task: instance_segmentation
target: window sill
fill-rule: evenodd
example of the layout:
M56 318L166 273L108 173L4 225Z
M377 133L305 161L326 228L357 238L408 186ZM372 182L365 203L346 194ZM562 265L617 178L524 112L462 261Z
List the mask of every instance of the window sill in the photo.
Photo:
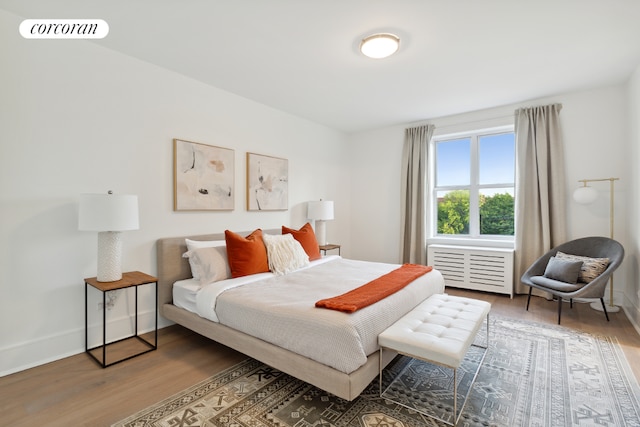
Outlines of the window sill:
M472 246L490 248L503 248L514 249L515 245L513 239L487 239L456 237L438 237L427 238L427 246L433 244L440 244L458 246Z

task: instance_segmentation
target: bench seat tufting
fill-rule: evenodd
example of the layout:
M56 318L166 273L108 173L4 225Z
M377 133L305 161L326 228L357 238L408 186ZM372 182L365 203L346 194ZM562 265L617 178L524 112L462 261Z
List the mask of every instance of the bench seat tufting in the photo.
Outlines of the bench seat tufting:
M436 294L430 297L392 325L380 334L378 338L379 345L413 357L434 362L450 367L458 367L490 310L490 303L473 299L440 294Z
M435 294L424 301L381 333L378 338L381 355L384 349L389 349L411 357L445 366L453 369L453 420L440 419L449 424L455 425L458 421L463 408L458 413L457 400L457 371L483 323L487 318L487 346L488 344L488 316L491 306L488 302L473 299L442 294ZM380 396L384 395L382 388L382 363L380 369ZM413 407L414 411L420 409Z

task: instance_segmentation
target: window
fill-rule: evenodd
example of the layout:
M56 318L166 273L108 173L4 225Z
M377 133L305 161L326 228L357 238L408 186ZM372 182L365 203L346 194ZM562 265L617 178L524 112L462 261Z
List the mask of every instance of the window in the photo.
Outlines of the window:
M434 175L432 197L435 221L432 225L435 236L460 236L472 238L508 238L514 236L515 138L513 127L470 132L463 134L436 136L433 140Z

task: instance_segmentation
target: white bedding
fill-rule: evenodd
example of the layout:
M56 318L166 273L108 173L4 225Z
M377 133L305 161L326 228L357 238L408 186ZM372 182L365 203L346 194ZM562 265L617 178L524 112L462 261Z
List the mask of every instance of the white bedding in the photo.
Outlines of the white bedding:
M352 372L366 362L367 356L378 349L377 335L430 295L444 292L444 281L440 273L435 270L417 279L403 289L375 304L350 314L315 307L315 301L344 293L395 269L400 265L349 260L336 256L329 256L313 262L310 266L282 276L266 273L226 280L203 286L196 294L196 311L199 315L305 356L346 373Z
M218 295L228 289L262 279L275 276L273 273L261 273L258 274L220 281L207 285L203 288L199 280L192 278L182 280L175 282L172 289L173 301L173 305L188 310L212 321L219 322L215 311L215 301ZM307 268L327 262L338 257L336 256L329 256L310 262ZM200 299L202 307L198 310L197 301L197 295L202 290L203 294Z
M172 290L173 298L173 305L187 310L192 312L197 313L196 297L201 288L200 281L193 278L181 280L174 283Z

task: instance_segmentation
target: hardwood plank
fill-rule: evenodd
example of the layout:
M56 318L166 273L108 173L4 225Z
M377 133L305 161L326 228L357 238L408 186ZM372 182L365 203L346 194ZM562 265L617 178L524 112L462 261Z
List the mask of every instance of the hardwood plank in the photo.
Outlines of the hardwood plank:
M0 410L3 415L3 425L20 426L46 425L51 426L107 426L195 384L243 360L245 356L233 350L195 334L175 324L159 331L159 349L104 369L84 353L11 375L0 378ZM636 377L640 379L640 337L623 312L609 314L611 322L606 322L603 313L593 310L586 304L575 304L572 310L567 303L563 307L563 326L591 333L616 336ZM537 297L533 297L529 311L525 311L526 296L517 296L512 300L508 296L449 288L447 293L490 301L493 314L555 325L557 321L557 303Z
M22 426L46 425L51 426L107 426L133 413L199 382L243 360L245 356L176 325L159 330L159 349L104 369L84 353L8 376L0 378L0 410L3 414L3 425Z

